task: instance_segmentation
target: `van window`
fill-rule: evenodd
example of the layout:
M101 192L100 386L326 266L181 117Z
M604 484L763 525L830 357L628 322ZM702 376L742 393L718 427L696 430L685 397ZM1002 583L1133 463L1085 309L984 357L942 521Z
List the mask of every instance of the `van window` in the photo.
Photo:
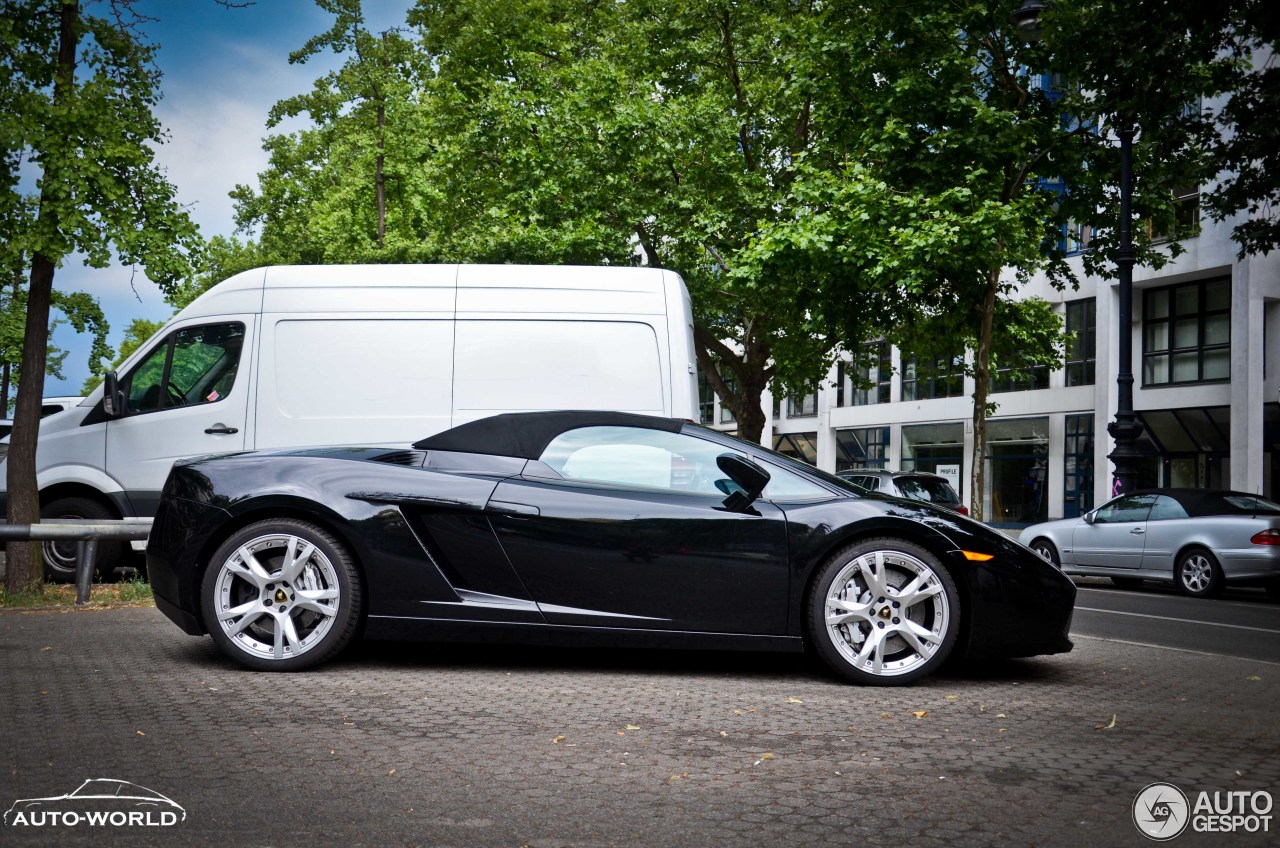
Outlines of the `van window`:
M225 397L231 392L238 369L244 338L244 325L240 323L225 323L186 328L174 332L136 367L127 378L127 414L138 414L166 408L214 403Z
M641 322L591 321L459 320L457 324L454 395L454 408L458 411L578 409L604 409L656 414L664 414L663 375L654 328Z

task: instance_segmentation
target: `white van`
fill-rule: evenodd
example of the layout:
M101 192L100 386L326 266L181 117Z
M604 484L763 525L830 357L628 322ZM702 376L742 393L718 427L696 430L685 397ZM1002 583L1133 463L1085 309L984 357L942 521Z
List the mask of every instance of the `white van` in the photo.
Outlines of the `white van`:
M42 423L37 450L37 481L45 517L111 518L154 515L162 485L175 458L230 451L342 444L401 446L469 420L512 410L603 409L694 419L698 407L689 295L678 274L656 269L563 266L353 265L274 267L241 273L211 288L173 318L81 404ZM54 552L46 557L52 577L71 566Z

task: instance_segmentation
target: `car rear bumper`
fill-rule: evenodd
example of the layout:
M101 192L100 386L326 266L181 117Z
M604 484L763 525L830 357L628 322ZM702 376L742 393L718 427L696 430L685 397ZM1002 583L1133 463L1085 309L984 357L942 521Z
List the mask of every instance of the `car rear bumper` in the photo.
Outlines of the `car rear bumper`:
M1260 545L1249 548L1217 552L1226 579L1231 582L1244 580L1273 578L1280 577L1280 546Z

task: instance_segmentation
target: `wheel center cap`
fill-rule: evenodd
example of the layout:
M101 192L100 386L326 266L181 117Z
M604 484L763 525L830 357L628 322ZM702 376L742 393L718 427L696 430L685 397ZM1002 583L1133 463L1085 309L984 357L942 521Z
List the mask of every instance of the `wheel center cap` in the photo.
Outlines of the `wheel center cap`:
M878 616L882 619L887 620L892 617L892 612L890 608L886 606L879 611Z
M287 594L281 589L277 589L275 593L274 598L277 603L285 603L288 599Z

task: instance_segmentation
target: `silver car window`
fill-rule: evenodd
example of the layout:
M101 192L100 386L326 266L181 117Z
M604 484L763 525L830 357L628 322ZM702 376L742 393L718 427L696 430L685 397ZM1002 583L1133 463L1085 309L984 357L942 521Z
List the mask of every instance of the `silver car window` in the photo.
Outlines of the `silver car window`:
M1159 495L1152 507L1148 520L1163 520L1184 519L1189 517L1188 513L1178 501L1171 497L1164 495Z

